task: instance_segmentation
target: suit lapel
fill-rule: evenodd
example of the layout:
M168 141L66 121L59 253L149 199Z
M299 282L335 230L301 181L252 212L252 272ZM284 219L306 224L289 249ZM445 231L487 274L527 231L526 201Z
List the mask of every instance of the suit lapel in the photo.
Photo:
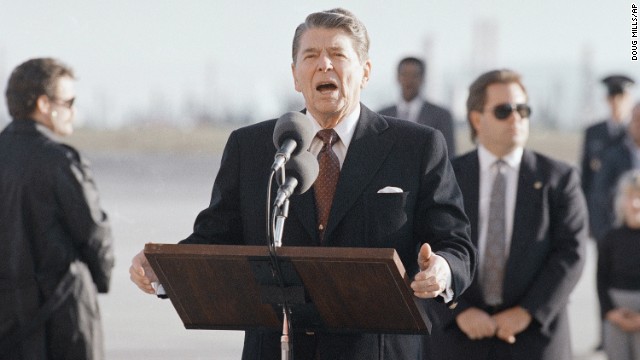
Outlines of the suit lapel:
M465 176L458 178L462 193L467 195L463 200L464 202L465 210L470 221L471 225L472 242L477 248L478 244L478 221L479 199L479 176L480 172L478 155L476 149L469 158L469 160L465 172L468 172L468 176Z
M296 216L306 232L308 233L310 237L315 243L319 244L319 237L317 229L317 212L315 204L314 192L313 188L311 188L303 194L301 194L292 198L290 204L291 207L290 214L292 213Z
M393 140L381 135L388 127L388 123L379 115L361 105L361 114L352 139L348 149L346 158L342 167L328 221L326 235L328 239L335 228L360 196L383 163L393 145Z
M541 204L543 191L547 184L544 184L543 179L538 173L535 154L525 149L519 171L516 200L510 249L505 275L505 285L514 280L513 277L517 277L517 271L518 261L527 255L527 250L530 245L532 240L536 236L535 230L546 208Z

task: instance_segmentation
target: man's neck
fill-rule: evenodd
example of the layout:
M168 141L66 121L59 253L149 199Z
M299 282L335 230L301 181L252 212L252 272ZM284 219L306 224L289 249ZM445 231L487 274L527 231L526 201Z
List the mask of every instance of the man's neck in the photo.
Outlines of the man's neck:
M420 94L419 93L417 94L411 98L407 99L407 98L403 96L401 100L408 104L409 103L413 102L415 100L420 98Z
M489 152L493 155L498 158L502 158L512 153L518 149L520 147L516 146L510 147L506 147L492 146L492 144L486 145L487 144L482 144L483 147Z

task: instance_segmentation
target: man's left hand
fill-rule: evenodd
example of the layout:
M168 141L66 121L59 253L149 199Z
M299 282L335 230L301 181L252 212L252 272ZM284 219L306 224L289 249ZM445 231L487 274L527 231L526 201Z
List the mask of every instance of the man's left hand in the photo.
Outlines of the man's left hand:
M517 306L505 310L494 315L493 317L497 325L496 337L510 344L514 344L516 340L515 336L523 331L528 327L532 320L532 318L528 311L519 306Z
M434 298L446 290L446 279L448 267L448 263L440 256L433 253L429 244L425 243L422 246L418 255L418 260L420 271L415 277L413 282L410 284L415 296L422 298Z

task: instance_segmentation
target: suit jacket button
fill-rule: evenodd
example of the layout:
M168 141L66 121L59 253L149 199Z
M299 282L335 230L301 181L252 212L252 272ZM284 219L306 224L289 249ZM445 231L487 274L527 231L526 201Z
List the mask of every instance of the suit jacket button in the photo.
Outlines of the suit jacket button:
M452 310L456 308L458 304L457 302L453 302L447 307Z

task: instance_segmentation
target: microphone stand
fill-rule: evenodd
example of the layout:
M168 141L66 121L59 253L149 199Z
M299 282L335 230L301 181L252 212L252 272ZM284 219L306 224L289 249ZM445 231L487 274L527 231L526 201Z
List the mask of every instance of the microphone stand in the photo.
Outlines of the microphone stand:
M273 242L274 246L273 251L273 255L276 261L276 271L281 272L277 259L276 249L282 246L282 240L284 228L284 224L289 212L289 201L287 198L281 206L274 206L274 212L275 222L273 230ZM283 323L281 341L281 360L290 360L291 352L291 346L289 338L289 331L290 325L287 312L288 308L287 302L283 291L283 302L282 306L283 316ZM279 183L283 184L285 180L285 172L283 167L280 172L281 176ZM280 276L281 284L284 288L284 284L282 281L282 277Z

